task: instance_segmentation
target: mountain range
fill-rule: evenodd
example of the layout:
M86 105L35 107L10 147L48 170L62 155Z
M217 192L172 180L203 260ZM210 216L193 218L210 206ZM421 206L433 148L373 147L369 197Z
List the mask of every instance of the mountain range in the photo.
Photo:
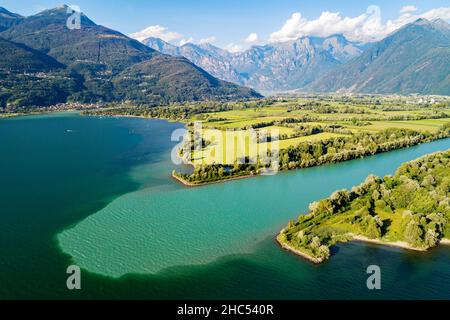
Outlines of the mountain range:
M246 51L234 54L209 44L198 44L188 43L182 46L178 47L157 38L148 38L142 42L148 46L163 53L175 56L183 56L206 70L218 78L264 91L281 91L297 89L303 87L327 72L361 54L363 46L349 41L343 35L337 35L326 38L310 37L300 38L294 41L252 47Z
M49 105L70 100L84 102L97 102L130 101L141 104L157 105L200 100L230 100L262 97L253 90L215 78L185 58L168 56L152 49L114 30L98 25L81 13L81 27L77 29L69 29L66 24L71 13L66 5L25 18L1 8L0 25L4 30L0 34L0 54L2 58L0 69L3 79L0 83L0 106ZM53 95L45 92L45 87L54 91Z
M412 93L450 95L450 25L442 20L431 21L420 19L401 28L381 41L364 45L352 42L341 35L334 35L326 38L312 37L303 37L294 41L255 46L241 53L231 53L210 44L186 44L178 47L157 38L148 38L142 43L119 32L97 24L81 13L81 28L72 30L67 27L67 21L72 13L66 5L25 17L0 8L0 109L14 109L35 106L46 106L69 101L88 103L129 102L139 105L153 106L204 100L215 100L224 101L257 98L262 97L257 91L331 92L392 93L408 94Z
M318 78L312 83L304 88L306 91L319 92L334 92L389 93L395 93L408 94L413 93L450 95L450 25L442 20L431 21L420 19L407 25L397 31L381 41L374 44L358 57L339 67L327 74Z
M147 39L142 42L155 50L176 56L184 56L217 77L266 92L294 90L302 92L340 92L422 94L437 94L450 95L450 40L449 35L450 25L442 20L429 21L424 19L420 19L399 29L381 41L364 45L351 42L341 35L337 35L326 38L306 37L294 41L253 47L244 52L233 54L210 45L187 44L177 47L156 38Z
M21 15L10 12L4 8L0 7L0 32L5 30L16 24L20 23L24 18Z

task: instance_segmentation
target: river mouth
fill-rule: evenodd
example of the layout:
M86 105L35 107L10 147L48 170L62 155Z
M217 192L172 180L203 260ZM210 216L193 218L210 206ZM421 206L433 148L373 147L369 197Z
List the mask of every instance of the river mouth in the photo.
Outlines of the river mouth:
M433 152L450 148L450 139L424 144L411 148L338 164L281 173L273 177L257 177L198 188L185 188L171 179L170 152L174 144L170 139L171 132L182 125L159 120L83 117L76 115L61 115L57 117L31 117L0 121L0 140L3 152L0 158L1 185L0 244L0 298L11 299L309 299L366 299L449 298L450 269L450 250L444 246L423 254L407 252L402 250L352 243L336 247L333 258L323 265L315 266L280 249L273 238L286 223L306 210L310 202L327 196L336 189L347 188L360 183L370 172L381 176L391 173L402 163ZM366 287L366 267L372 264L380 265L383 271L383 293L369 292ZM66 268L75 263L82 267L82 290L74 292L66 290Z
M98 212L91 215L77 225L58 234L58 239L61 249L72 257L77 264L88 271L119 279L128 274L156 274L166 269L183 266L206 265L226 256L252 253L258 244L275 234L291 220L307 210L309 203L327 196L337 189L349 188L360 183L370 174L382 176L393 173L400 164L428 153L449 148L450 139L447 139L411 148L342 163L281 173L275 176L251 178L206 186L199 188L172 187L161 190L156 186L123 195ZM170 179L170 171L166 171L167 179Z

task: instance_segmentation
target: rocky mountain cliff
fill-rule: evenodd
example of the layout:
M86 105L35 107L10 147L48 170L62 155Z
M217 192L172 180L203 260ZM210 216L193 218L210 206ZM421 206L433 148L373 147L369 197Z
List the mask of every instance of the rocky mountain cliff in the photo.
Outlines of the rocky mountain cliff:
M410 93L450 95L450 25L443 20L429 21L422 18L413 23L406 25L383 40L374 44L361 55L327 74L317 79L304 89L308 91L321 92L334 92L393 93L409 94Z
M146 39L143 43L156 50L166 54L185 57L206 70L216 77L260 90L267 91L280 91L296 89L305 86L323 74L361 54L362 50L359 45L351 42L341 35L337 35L326 38L310 37L301 38L295 41L259 46L254 46L245 52L233 54L209 44L198 45L189 43L179 47L175 46L156 38Z

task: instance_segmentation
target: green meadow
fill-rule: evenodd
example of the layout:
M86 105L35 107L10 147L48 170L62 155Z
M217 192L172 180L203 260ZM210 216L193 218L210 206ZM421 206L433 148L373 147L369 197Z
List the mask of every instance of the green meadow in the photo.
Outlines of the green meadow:
M437 133L442 126L450 122L450 99L444 98L441 103L435 102L430 104L414 103L414 98L402 97L378 97L375 101L366 97L353 98L330 96L317 96L309 98L284 98L277 101L272 100L266 105L260 103L257 107L248 106L224 111L194 114L183 121L189 124L196 121L202 122L202 137L210 143L202 149L193 152L193 158L197 160L196 164L208 164L217 163L216 152L219 143L225 148L230 139L237 141L244 141L244 136L248 135L247 129L253 129L259 133L269 133L273 135L278 135L282 137L277 143L277 148L286 149L304 142L311 142L324 141L332 138L349 136L361 133L376 133L389 129L405 129L417 131L423 133ZM232 152L238 157L254 157L256 150L267 148L270 142L258 142L257 146L250 147L246 145L237 148L246 152ZM339 129L334 132L313 132L309 134L299 134L299 129L320 127L335 127ZM220 131L234 132L228 135ZM231 159L228 157L228 165Z

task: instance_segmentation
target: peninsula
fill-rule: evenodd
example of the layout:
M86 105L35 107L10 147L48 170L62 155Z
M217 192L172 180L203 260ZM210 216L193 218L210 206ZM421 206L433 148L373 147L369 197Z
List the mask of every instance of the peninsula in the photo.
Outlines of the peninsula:
M338 243L354 240L399 247L412 250L425 251L441 243L448 243L450 236L450 150L434 153L402 165L393 176L387 176L382 179L372 175L367 178L365 182L349 191L345 190L336 191L330 197L311 204L309 214L300 216L297 221L290 221L287 227L282 230L277 237L277 241L283 248L306 258L315 263L320 263L330 258L330 248Z

